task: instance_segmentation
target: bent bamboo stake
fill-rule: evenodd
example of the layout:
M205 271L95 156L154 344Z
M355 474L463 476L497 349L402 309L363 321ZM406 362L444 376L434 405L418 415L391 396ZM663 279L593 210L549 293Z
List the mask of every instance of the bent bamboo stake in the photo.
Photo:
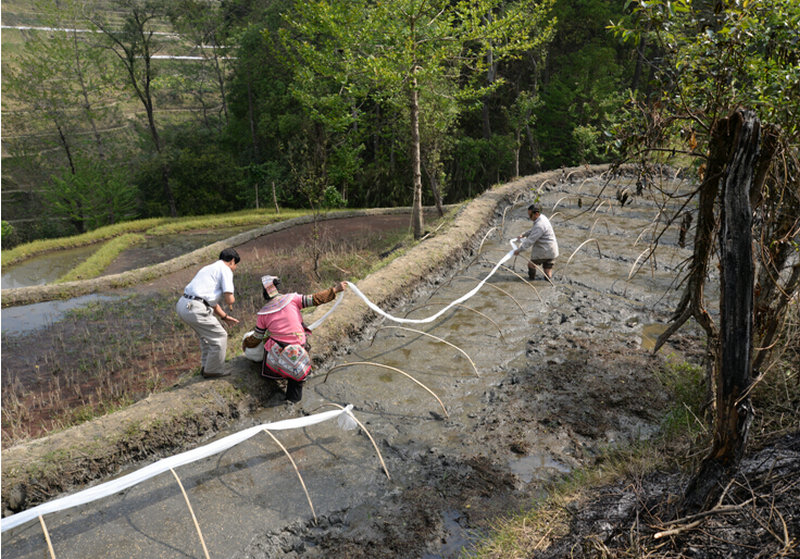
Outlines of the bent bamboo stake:
M50 555L52 559L56 559L54 551L50 537L44 521L43 516L40 515L39 518L40 522L45 538Z
M351 411L346 414L353 419L365 433L368 437L379 458L380 462L387 477L387 479L391 480L391 478L381 453L374 439L367 428L355 416ZM340 409L344 409L344 407L338 404L331 402L323 404L321 407L328 406L333 406Z
M486 285L495 289L503 293L511 298L524 314L526 313L525 309L521 306L519 302L509 293L505 290L495 285L490 283L486 283ZM474 277L463 275L453 276L456 277L460 277L478 281L481 281Z
M541 190L544 186L546 184L549 182L553 184L553 186L556 186L556 184L553 180L548 178L549 179L546 179L540 184L536 190L537 192Z
M356 361L337 365L328 370L322 383L325 383L330 373L337 369L357 365L363 365L379 367L391 370L399 373L407 377L431 394L439 403L444 412L445 416L449 418L449 414L440 398L430 389L422 383L409 374L397 368L391 366L373 362Z
M484 236L480 243L477 253L479 255L482 249L483 245L485 241L488 237L497 227L491 227ZM504 219L505 215L505 213L503 217Z
M600 219L604 219L607 231L607 234L611 234L608 226L608 222L605 216L598 216L593 223L588 232L588 236L592 234L594 228Z
M490 322L497 328L500 336L505 344L505 338L503 334L502 330L498 324L489 316L482 312L467 306L463 304L458 304L457 306L473 312L488 320Z
M462 303L460 303L455 306L460 307L478 314L492 323L497 328L499 333L501 337L505 341L502 330L498 324L490 317L482 312L467 306ZM406 317L413 312L420 309L425 308L434 304L443 304L441 303L432 303L418 306L413 308L406 312L404 316Z
M457 346L441 338L420 330L405 327L389 325L380 327L378 330L386 328L392 328L404 330L417 333L426 336L428 336L438 341L446 344L452 347L462 353L471 364L476 374L476 376L481 377L473 361L467 353L463 350ZM374 342L374 335L373 340ZM376 333L377 336L377 330Z
M655 225L654 221L643 228L639 235L638 235L636 240L633 245L635 247L641 239L642 235L644 235L649 229Z
M209 553L200 527L192 506L182 483L173 467L169 469L175 478L180 488L190 513L197 532L205 555L206 559L210 559Z
M503 211L500 228L501 234L504 230L505 224L505 220L507 212L513 210L518 204L520 199L523 195L523 192L519 192L515 197L511 205L506 207Z
M297 466L291 455L285 447L267 428L263 429L282 450L290 461L297 475L307 499L313 515L315 524L317 523L317 519L313 504L306 486Z
M603 205L604 204L608 202L609 207L611 207L613 213L613 208L610 203L606 200L602 200L596 207L593 212L593 215L595 215Z
M570 194L563 196L557 200L551 209L551 212L554 212L556 208L560 203L563 200L570 197L572 195Z
M601 255L601 253L599 243L596 239L592 238L590 238L585 241L579 245L571 255L565 265L565 268L567 264L568 265L576 253L586 244L592 241L596 243L598 251L598 254Z
M540 302L544 302L543 301L536 288L536 287L527 280L521 275L512 269L507 267L506 265L500 266L508 271L509 271L533 289L533 290Z
M652 247L649 247L643 251L637 258L634 262L629 273L626 281L632 279L630 278L634 275L634 271L640 259L647 253L652 251Z

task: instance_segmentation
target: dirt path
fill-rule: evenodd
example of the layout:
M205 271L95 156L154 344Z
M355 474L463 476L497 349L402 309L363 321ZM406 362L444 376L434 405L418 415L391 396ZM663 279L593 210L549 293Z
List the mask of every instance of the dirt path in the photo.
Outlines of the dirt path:
M315 350L328 357L308 387L301 407L286 406L274 396L263 396L261 411L245 418L233 429L312 412L325 403L352 403L381 450L393 479L387 480L365 438L330 427L289 433L281 439L299 464L314 505L316 522L288 462L275 447L262 440L181 471L212 556L251 558L282 557L453 557L496 516L509 513L540 495L547 481L595 461L604 449L652 436L667 400L656 373L669 353L681 360L693 345L680 341L655 357L647 349L647 334L674 303L664 296L684 255L676 243L647 274L631 274L641 250L636 236L652 222L655 210L644 201L620 209L609 202L590 212L583 206L603 190L603 181L544 181L540 176L525 183L526 198L512 208L500 204L490 234L473 236L471 257L429 271L416 291L392 293L393 281L403 282L409 267L401 262L381 276L383 307L394 301L395 316L425 317L470 289L508 249L507 239L527 229L524 208L538 189L547 214L552 216L561 249L553 286L541 280L529 283L503 268L477 296L431 325L416 327L456 345L471 358L424 335L351 318L362 303L349 299L331 325L314 340ZM77 510L48 516L48 525L61 557L130 557L132 548L145 557L202 556L179 491L168 478ZM40 557L44 544L38 527L31 524L4 535L3 550L10 557ZM325 382L324 373L333 366L365 361L404 369L441 397L446 412L431 396L401 376L373 366L355 365L336 369ZM333 345L349 325L358 333L352 345ZM257 375L253 367L242 364L244 377ZM518 258L513 269L523 274L523 260Z

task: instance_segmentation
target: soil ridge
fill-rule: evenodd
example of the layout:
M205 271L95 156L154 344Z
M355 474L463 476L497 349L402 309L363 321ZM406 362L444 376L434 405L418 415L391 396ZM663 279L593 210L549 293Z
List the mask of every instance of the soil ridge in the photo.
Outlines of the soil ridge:
M38 303L58 299L65 299L133 285L149 281L191 266L198 265L217 257L220 251L229 246L240 245L267 234L314 222L315 218L312 214L270 224L243 232L200 248L177 257L154 265L96 278L58 283L3 289L0 304L5 307ZM373 215L384 215L410 212L408 207L397 208L380 208L353 210L339 210L316 216L323 221Z

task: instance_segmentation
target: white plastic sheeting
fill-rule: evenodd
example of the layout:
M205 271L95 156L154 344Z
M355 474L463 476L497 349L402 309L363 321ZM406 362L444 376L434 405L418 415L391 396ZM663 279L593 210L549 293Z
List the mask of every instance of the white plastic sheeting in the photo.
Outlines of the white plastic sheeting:
M452 307L465 301L475 295L492 275L506 262L514 256L514 251L519 247L514 238L510 242L512 249L501 258L487 276L482 280L471 290L431 316L421 319L409 319L396 317L386 312L370 301L364 293L360 291L356 285L350 282L346 282L350 289L365 302L370 309L392 321L400 323L412 323L417 324L433 322ZM244 354L247 359L256 362L262 362L264 355L264 347L262 343L255 347L245 349ZM326 312L322 317L309 326L310 331L320 326L344 299L344 293L337 300L333 307ZM243 339L251 335L254 331L250 331L244 334Z
M254 426L228 436L198 448L166 458L124 476L84 490L37 506L1 520L1 532L5 531L46 514L71 508L97 500L124 490L155 476L180 466L217 454L238 444L265 430L272 431L302 428L339 417L339 425L346 429L352 428L356 424L351 416L352 404L344 408L297 418Z
M441 316L452 307L465 301L475 295L483 286L490 277L506 262L513 257L517 246L515 240L511 240L511 244L513 248L501 258L487 276L478 283L474 288L457 299L453 301L433 315L426 318L416 319L398 318L384 311L372 302L352 283L346 282L352 291L362 299L371 310L388 319L400 323L408 323L419 324L432 322ZM310 326L312 330L322 322L336 308L335 307ZM340 298L337 305L342 298Z

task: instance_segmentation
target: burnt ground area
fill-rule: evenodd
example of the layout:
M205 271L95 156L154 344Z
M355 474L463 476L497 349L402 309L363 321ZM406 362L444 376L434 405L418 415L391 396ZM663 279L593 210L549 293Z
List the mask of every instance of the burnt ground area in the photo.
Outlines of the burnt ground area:
M559 559L565 557L653 557L657 558L678 557L709 559L799 557L797 536L800 520L800 434L796 431L772 439L746 457L737 476L730 483L717 505L704 513L687 516L677 514L676 507L688 480L686 476L675 471L658 470L641 478L630 478L592 490L565 505L566 526L562 534L531 556L544 559Z

